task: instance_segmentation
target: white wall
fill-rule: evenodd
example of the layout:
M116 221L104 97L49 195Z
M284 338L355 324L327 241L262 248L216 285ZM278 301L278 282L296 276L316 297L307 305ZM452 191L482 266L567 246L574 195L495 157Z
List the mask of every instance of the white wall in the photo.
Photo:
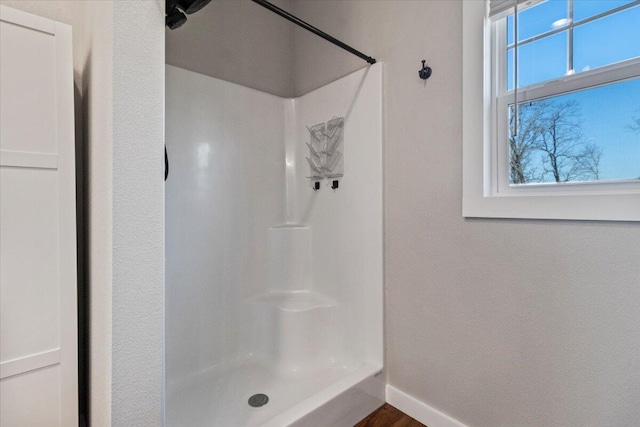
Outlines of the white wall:
M357 363L366 360L382 364L382 302L383 298L382 195L382 64L352 73L352 74L295 100L296 106L293 146L296 172L296 188L294 222L310 226L312 233L312 288L337 302L332 335L338 340L337 358ZM321 190L313 191L307 178L311 174L306 159L310 154L305 142L310 140L307 127L328 121L334 117L344 117L344 177L340 178L338 190L331 189L332 180L321 181Z
M85 219L86 225L86 249L88 253L86 259L90 323L89 342L90 373L89 388L90 401L89 408L89 425L99 427L111 425L112 382L111 378L112 340L112 203L113 192L112 179L113 145L113 63L113 4L109 2L90 2L84 10L84 38L88 51L84 66L82 79L85 146L85 157L84 179L86 203Z
M112 424L118 426L156 426L162 424L163 389L164 303L164 93L164 0L130 1L118 1L113 10L113 265L112 318Z
M214 0L197 13L189 16L186 24L175 30L166 29L167 51L167 63L182 68L284 97L293 96L293 65L292 24L250 0ZM285 10L292 10L292 0L276 0L272 2Z
M385 63L385 215L387 370L390 384L472 426L609 425L639 425L640 338L638 305L640 301L639 224L554 221L464 220L461 215L462 172L461 117L462 12L461 1L324 1L295 1L293 13ZM362 66L362 61L298 29L294 34L295 93L304 93ZM423 58L433 67L433 75L425 85L416 75Z
M172 66L167 66L167 147L170 165L166 201L166 282L167 392L169 396L183 384L208 369L249 355L245 339L247 332L261 325L251 325L244 307L247 298L266 291L268 273L268 228L283 221L285 205L284 99Z

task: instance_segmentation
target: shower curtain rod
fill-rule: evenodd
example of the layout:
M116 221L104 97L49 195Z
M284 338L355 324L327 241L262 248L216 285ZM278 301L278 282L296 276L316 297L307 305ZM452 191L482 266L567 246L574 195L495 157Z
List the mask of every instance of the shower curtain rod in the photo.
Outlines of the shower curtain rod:
M254 2L281 16L299 26L311 32L353 54L364 60L370 64L376 64L376 59L366 55L350 46L322 31L297 17L265 0L251 0Z

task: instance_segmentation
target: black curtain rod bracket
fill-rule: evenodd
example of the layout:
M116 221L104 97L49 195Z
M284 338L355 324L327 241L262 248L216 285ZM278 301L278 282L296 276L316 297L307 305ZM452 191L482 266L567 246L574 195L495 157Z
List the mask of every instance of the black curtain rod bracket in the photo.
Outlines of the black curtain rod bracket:
M253 2L262 6L295 24L309 31L343 49L361 58L370 64L375 64L376 62L375 58L370 57L326 33L286 11L265 0L252 0Z

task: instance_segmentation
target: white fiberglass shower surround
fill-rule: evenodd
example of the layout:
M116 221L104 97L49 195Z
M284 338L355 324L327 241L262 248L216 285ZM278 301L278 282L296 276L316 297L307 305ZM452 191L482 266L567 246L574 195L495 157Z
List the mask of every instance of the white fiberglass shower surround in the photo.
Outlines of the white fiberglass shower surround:
M381 108L382 64L375 64L297 99L286 99L171 66L166 69L166 140L170 166L166 189L166 426L351 426L384 402L384 381L378 377L383 367L383 286ZM344 177L310 180L310 127L343 116L344 122L341 159ZM335 178L339 188L331 188ZM318 180L319 190L312 188Z

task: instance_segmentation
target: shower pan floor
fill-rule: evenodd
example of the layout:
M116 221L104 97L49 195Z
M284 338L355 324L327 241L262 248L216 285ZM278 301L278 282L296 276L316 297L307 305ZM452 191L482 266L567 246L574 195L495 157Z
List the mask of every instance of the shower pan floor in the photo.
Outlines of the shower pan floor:
M275 369L272 364L255 360L248 360L230 367L215 369L201 375L189 383L176 388L167 400L171 404L167 408L167 425L184 427L207 426L218 426L222 427L237 426L255 427L261 425L318 392L357 370L358 366L349 366L338 363L330 363L310 369L294 371L283 371ZM266 394L269 399L267 404L257 408L249 405L248 399L255 394Z

